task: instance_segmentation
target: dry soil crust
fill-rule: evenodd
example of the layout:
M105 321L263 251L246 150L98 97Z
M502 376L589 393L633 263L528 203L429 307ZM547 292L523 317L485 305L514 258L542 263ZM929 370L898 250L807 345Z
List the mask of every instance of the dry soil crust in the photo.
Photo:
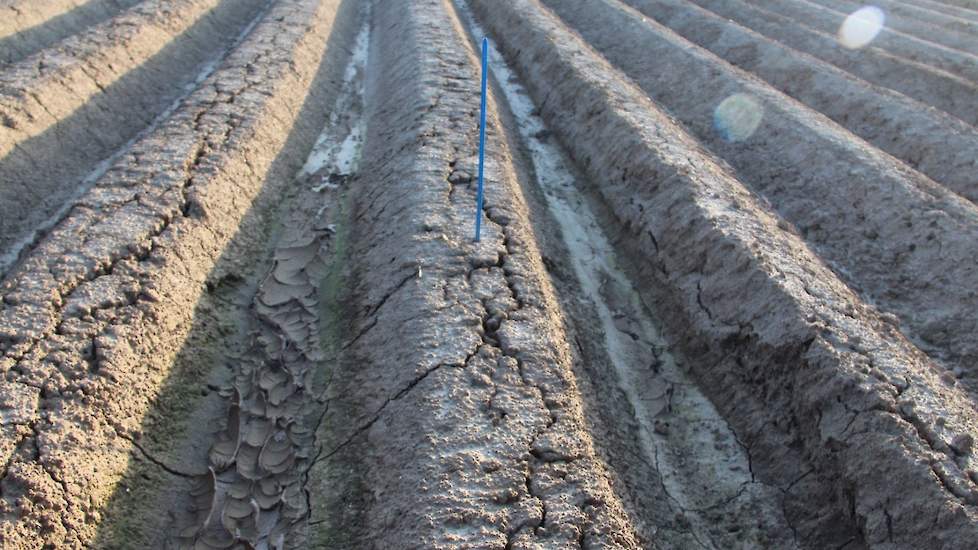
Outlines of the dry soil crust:
M953 39L942 44L936 43L932 40L942 41L943 33L929 35L927 40L891 29L884 25L878 36L873 40L872 47L914 62L935 67L953 74L958 75L973 83L978 82L978 58L972 53L958 49ZM754 0L754 3L765 9L782 14L792 19L794 25L800 25L816 29L830 35L835 35L848 14L805 0ZM973 36L965 39L973 44Z
M695 0L696 3L722 17L733 20L784 45L819 58L869 82L891 89L943 110L973 125L977 122L972 100L978 92L978 87L972 82L954 73L895 55L873 45L856 51L840 46L834 32L825 32L809 28L789 18L740 0ZM638 8L643 2L628 2Z
M352 430L339 438L340 444L362 435L367 444L350 443L371 493L360 516L356 547L408 546L421 548L480 547L637 547L635 536L595 454L584 422L560 318L527 220L526 209L495 114L489 126L487 202L481 243L472 243L474 115L478 112L478 91L469 84L478 78L477 62L449 3L440 0L411 3L388 3L375 9L372 72L364 165L372 167L355 182L353 249L358 304L349 371L338 374L339 392L357 403ZM343 422L328 414L325 422Z
M791 49L696 6L675 0L630 0L633 7L737 67L762 78L773 87L794 98L926 175L972 201L978 200L973 174L978 168L978 128L895 92L875 86L829 64ZM945 87L930 89L930 97L939 97L947 92ZM967 95L969 104L978 89ZM968 113L978 116L969 106Z
M324 120L325 104L305 102L322 91L311 89L330 33L336 3L328 0L280 1L234 53L158 129L136 143L3 282L0 345L5 382L0 408L5 412L1 448L4 459L0 528L5 543L13 547L82 546L93 540L103 506L141 436L140 422L161 387L187 334L207 279L220 280L254 252L263 214L283 183L292 181ZM219 258L224 273L213 272Z
M735 168L737 177L752 191L767 200L784 220L797 228L803 238L865 301L878 304L881 310L898 315L908 336L950 370L969 374L968 385L972 385L978 350L972 335L978 327L973 312L978 310L978 207L855 137L819 114L736 69L614 0L590 2L570 1L549 3L588 43L642 88L647 95L671 112L700 143ZM751 94L761 121L751 135L731 138L718 121L716 107L736 93ZM964 166L974 161L961 159L956 177L963 188L974 170ZM920 154L925 154L923 143L916 141ZM608 28L618 29L613 37L604 30ZM908 135L901 139L916 142Z
M90 182L84 180L103 161L143 130L198 77L206 62L218 62L223 51L259 12L268 0L146 0L99 24L93 26L6 68L0 75L0 257L16 256L18 241L30 240L32 231L41 226L69 200L78 196Z
M975 458L952 451L946 442L975 434L973 403L959 388L942 380L936 367L837 279L796 236L780 229L778 219L742 187L729 170L705 155L700 147L631 84L535 2L528 0L499 5L476 1L477 11L514 61L542 105L543 114L576 158L585 165L621 221L624 243L631 246L651 281L644 289L660 311L667 312L689 356L700 357L698 377L750 446L759 475L781 486L792 500L788 513L803 544L816 547L853 542L915 546L955 546L973 538L976 532L975 485L965 474ZM896 478L905 493L897 500L890 490Z
M933 357L967 366L973 357L976 207L825 119L831 94L811 96L809 109L616 2L548 1L566 21L535 0L475 0L473 12L521 75L550 129L589 180L619 251L629 256L641 296L747 453L750 484L766 519L750 540L703 527L705 511L650 504L628 483L661 483L652 493L669 498L666 473L628 441L649 426L614 376L580 363L601 354L590 307L568 305L585 286L544 254L563 251L524 184L531 176L505 107L490 95L485 216L481 243L472 242L479 59L449 0L374 2L362 169L348 181L349 210L315 204L333 194L294 190L295 205L278 208L333 105L336 53L350 44L345 12L366 3L353 0L278 0L211 74L169 112L163 99L194 78L202 44L228 46L263 2L180 0L181 15L148 0L17 64L5 74L13 106L8 121L65 146L87 171L104 153L124 152L52 229L31 245L0 285L0 547L158 545L164 505L181 516L167 535L179 547L332 547L667 548L688 534L704 546L773 539L804 547L961 548L978 537L975 399ZM934 111L885 119L889 137L900 134L897 118L949 150L941 162L920 158L921 169L966 194L973 130ZM167 412L165 386L181 371L191 386L215 372L222 352L230 369L225 409L208 458L170 451L212 429L193 398ZM141 71L152 60L171 68L125 132L144 132L130 147L122 135L85 150L86 120L71 114L93 105L92 128L124 129L100 101L151 82ZM743 88L764 100L767 133L736 146L711 134L709 106ZM973 85L890 53L918 46L927 61L950 67L968 55L889 33L870 54L900 67L932 80L959 94ZM821 77L905 114L917 104L815 64ZM623 36L682 77L644 74L645 65L614 47ZM218 306L224 288L244 288L260 271L266 273L250 307ZM954 111L962 95L932 96L915 84L902 92ZM241 354L233 354L225 323L236 314L244 336ZM913 151L879 136L877 143L913 165ZM66 99L51 113L24 89ZM736 45L761 44L760 37L733 29ZM123 63L106 77L86 72L114 60ZM73 13L51 0L42 19ZM76 179L70 174L43 179L49 190ZM700 13L671 23L694 33ZM825 211L848 232L825 233ZM11 134L11 156L33 139ZM68 192L50 191L50 209L64 203ZM135 505L139 529L119 518ZM868 107L850 128L877 120ZM665 0L633 0L635 6L673 6ZM794 162L783 174L769 156ZM118 496L132 486L146 502ZM160 495L191 488L174 503ZM588 296L613 308L615 296ZM138 479L147 467L165 476Z
M0 63L4 64L18 61L58 41L100 22L137 3L142 0L12 0L2 7L3 18L0 22Z

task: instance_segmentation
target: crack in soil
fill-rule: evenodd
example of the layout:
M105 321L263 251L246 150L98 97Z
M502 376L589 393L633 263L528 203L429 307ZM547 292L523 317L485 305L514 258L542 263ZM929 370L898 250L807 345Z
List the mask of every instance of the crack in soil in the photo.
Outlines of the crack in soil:
M571 256L570 262L584 294L595 303L603 329L605 346L619 375L618 383L636 415L645 456L639 455L641 462L657 475L660 489L688 519L685 529L701 547L709 548L708 520L701 520L705 513L733 505L751 488L748 508L755 509L763 498L777 502L776 494L760 485L754 477L749 448L742 442L729 424L695 388L688 375L678 369L644 304L626 277L617 267L618 260L587 204L587 199L574 190L576 179L562 152L546 140L550 133L538 115L539 111L499 53L491 47L492 70L514 113L521 136L529 148L538 187L543 191L547 205L561 229ZM715 473L714 464L746 463L747 475ZM663 380L649 385L643 358L649 351L655 359L652 380ZM734 440L743 451L741 459L736 451L717 451L724 445L720 433ZM464 3L458 3L475 36L484 35ZM682 435L683 444L669 438L667 430L681 429L688 423L690 433ZM685 481L705 477L712 480L706 493ZM684 466L664 462L662 454L670 447L676 461ZM701 301L702 287L698 284L697 301L712 321L713 315ZM697 456L697 466L686 465L682 455ZM637 387L657 397L639 397L633 389ZM741 523L753 523L755 513L746 514ZM726 510L727 517L734 512L740 506ZM687 447L697 437L704 440ZM677 405L675 389L681 388ZM770 511L778 510L780 506L770 505ZM690 497L700 504L691 506ZM658 244L649 232L656 249Z
M332 369L320 392L314 392L316 372L339 358L326 356L323 338L322 301L331 299L321 287L332 262L338 261L333 219L342 212L340 197L349 181L354 181L359 152L334 146L346 135L345 143L355 134L356 124L345 126L337 113L354 120L362 107L362 76L366 55L368 29L366 25L359 35L332 115L295 180L302 186L290 211L283 215L283 230L272 256L273 264L254 298L252 347L237 365L236 383L229 409L227 426L212 446L210 462L214 478L214 498L200 504L195 501L183 516L190 527L176 541L185 546L223 547L231 542L279 547L288 539L292 545L304 537L312 509L312 495L307 487L311 470L322 457L322 447L316 444L317 433L329 410ZM209 520L219 511L220 525ZM318 180L329 181L328 185L314 185Z
M128 330L144 330L162 314L153 304L166 299L156 287L160 280L169 285L174 269L186 268L180 277L201 275L191 267L213 261L230 238L230 224L241 221L247 202L257 196L255 165L267 169L273 157L264 153L260 164L236 165L228 159L252 152L239 149L257 144L271 150L285 130L272 136L242 133L271 121L288 122L276 109L291 111L311 74L307 67L300 74L292 57L309 50L308 37L326 26L295 20L300 10L312 14L313 4L281 7L287 16L269 22L230 55L216 76L203 80L164 124L135 144L4 280L0 347L8 378L42 388L42 396L32 409L45 422L51 417L98 430L93 434L109 443L117 436L135 447L137 434L128 426L148 405L158 373L133 381L132 401L113 396L113 387L140 364L132 346L146 343L128 341ZM77 455L58 456L53 474L71 467L71 482L44 494L44 505L64 513L29 512L50 521L58 516L65 529L45 530L45 540L84 541L95 534L90 514L80 509L105 504L89 494L111 484L121 455L118 444L107 451L109 478L76 466ZM85 297L88 288L120 290L121 300L108 306L95 303L76 319L66 308ZM26 462L19 456L17 480L31 491L41 490L30 476L31 468L48 467L40 456ZM181 289L172 309L190 312L185 303L198 291ZM212 235L214 242L190 243L192 250L182 250L178 245L197 234ZM57 400L95 412L84 417L68 415ZM17 505L4 493L3 511L5 526ZM248 119L226 111L231 104L258 114ZM52 450L74 443L66 435L56 432ZM236 171L236 181L210 185L212 178L226 178L228 167ZM150 337L147 345L169 354L168 346ZM181 315L168 315L177 331L186 327ZM217 186L220 192L240 193L240 200L213 196ZM0 484L9 485L12 468L8 465ZM148 455L149 460L175 473L179 471ZM240 71L252 75L247 78L226 78ZM36 424L31 442L40 446ZM153 158L153 166L143 166L142 158ZM296 84L296 89L280 87L282 82ZM274 56L263 55L261 49L271 49ZM209 185L198 185L205 175Z
M166 472L175 476L186 478L195 478L205 474L197 474L185 472L168 465L163 461L157 458L138 442L139 441L127 434L117 432L118 437L126 440L136 447L143 456L151 462Z

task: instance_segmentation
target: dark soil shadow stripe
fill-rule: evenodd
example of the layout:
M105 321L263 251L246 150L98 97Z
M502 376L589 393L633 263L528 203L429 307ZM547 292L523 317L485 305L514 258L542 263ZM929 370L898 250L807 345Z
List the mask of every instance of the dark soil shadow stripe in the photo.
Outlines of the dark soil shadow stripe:
M89 26L97 24L142 0L90 0L71 10L54 16L32 26L20 29L13 33L0 39L0 65L16 62L62 39L78 32ZM21 9L39 9L25 4Z
M224 0L156 53L109 85L67 116L37 135L19 142L0 162L0 255L16 254L15 243L24 239L36 242L42 235L37 233L31 238L31 231L46 223L67 201L85 191L85 180L101 161L110 156L143 130L196 79L203 68L214 59L215 52L224 55L223 48L260 13L269 0ZM0 264L0 274L7 267Z
M174 361L173 367L152 407L144 417L140 445L157 460L180 472L176 474L142 459L140 450L133 448L126 472L102 513L103 519L93 546L97 548L142 547L162 547L173 534L171 512L188 506L187 494L192 482L183 477L206 472L208 451L214 434L219 430L226 412L227 397L218 396L220 389L208 386L209 380L229 380L228 359L243 348L245 331L241 321L247 318L255 286L267 265L271 239L276 230L275 217L293 191L290 186L324 124L344 68L350 38L347 26L356 31L356 25L346 24L358 0L343 0L318 71L287 138L265 176L261 191L208 278L208 291L195 307L193 324L186 342Z

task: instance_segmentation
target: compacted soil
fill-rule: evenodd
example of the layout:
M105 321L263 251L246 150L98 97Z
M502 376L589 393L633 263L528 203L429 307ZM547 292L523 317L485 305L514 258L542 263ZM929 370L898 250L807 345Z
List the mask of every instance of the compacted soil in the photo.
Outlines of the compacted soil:
M847 0L6 0L0 11L0 548L499 548L746 548L973 548L978 541L978 114L978 7L965 0L879 1L885 25L865 47L845 48L836 33L859 3ZM483 210L476 212L481 38L490 39Z

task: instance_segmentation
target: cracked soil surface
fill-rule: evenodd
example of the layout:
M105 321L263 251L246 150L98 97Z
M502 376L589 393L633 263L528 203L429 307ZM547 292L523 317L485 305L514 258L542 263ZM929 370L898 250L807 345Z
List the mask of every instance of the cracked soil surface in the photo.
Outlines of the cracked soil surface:
M858 3L850 0L9 0L0 11L0 548L326 548L671 549L972 548L978 546L978 316L978 117L978 9L964 0L881 1L886 25L864 49L846 49L835 34ZM481 40L491 39L484 208L475 212ZM482 216L482 239L473 241L474 216Z

